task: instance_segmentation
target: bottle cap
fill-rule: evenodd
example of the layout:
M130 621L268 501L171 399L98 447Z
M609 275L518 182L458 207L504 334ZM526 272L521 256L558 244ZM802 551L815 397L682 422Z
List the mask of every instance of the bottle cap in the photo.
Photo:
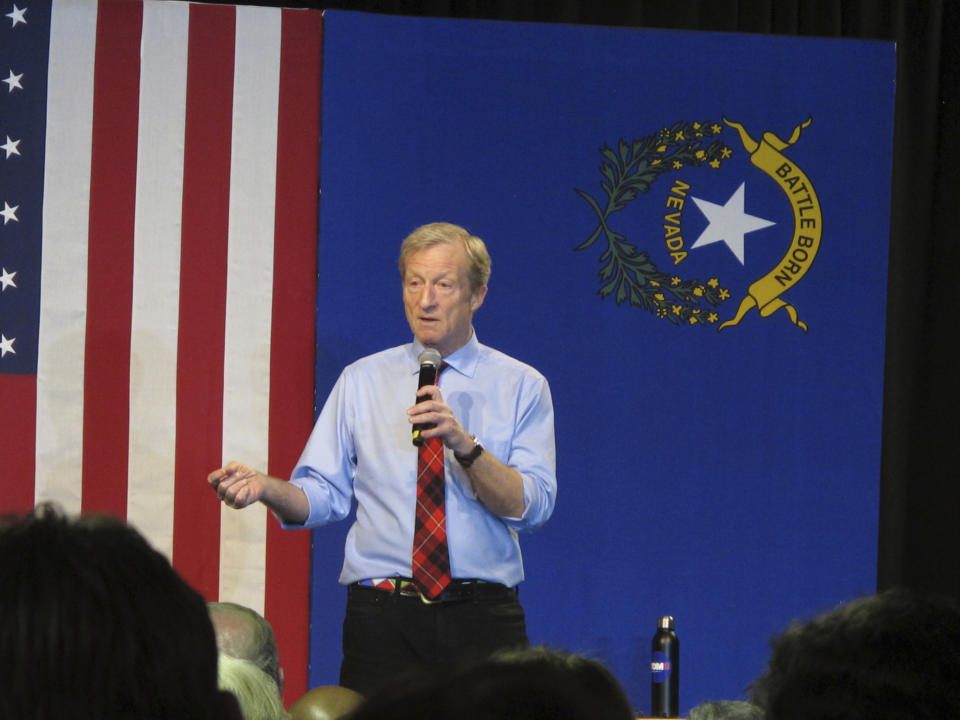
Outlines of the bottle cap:
M660 629L673 630L674 628L674 618L671 616L660 616L658 622L658 626Z

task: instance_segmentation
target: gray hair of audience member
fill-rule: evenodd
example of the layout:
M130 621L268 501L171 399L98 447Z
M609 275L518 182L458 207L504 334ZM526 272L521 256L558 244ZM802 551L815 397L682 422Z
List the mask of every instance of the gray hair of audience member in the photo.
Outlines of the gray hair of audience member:
M241 658L235 657L221 651L218 660L218 684L220 689L231 692L238 701L244 720L288 720L290 716L283 707L278 687L273 679L251 661Z
M764 720L764 715L762 709L750 702L726 700L722 701L712 701L704 702L690 709L687 720Z
M772 641L772 653L766 673L753 683L751 700L763 709L768 720L928 720L960 717L960 605L953 599L899 588L853 601L804 623L796 622Z
M468 257L468 267L467 271L471 292L475 292L487 285L491 273L492 263L489 253L483 240L473 235L464 228L454 224L443 222L436 222L419 226L407 236L402 243L398 263L401 279L405 279L406 262L410 255L437 245L462 243Z
M249 660L272 678L281 694L283 690L283 674L279 664L279 654L273 628L265 618L251 608L232 602L209 602L208 609L215 631L218 650L234 657Z
M162 554L153 549L135 529L115 518L92 516L70 519L54 506L45 504L23 517L0 520L0 673L5 687L0 694L0 718L98 720L115 718L204 719L237 715L236 702L217 688L217 653L213 629L203 598L186 584Z
M491 656L492 661L510 665L529 667L543 667L558 673L564 678L578 687L589 697L597 720L631 720L636 714L622 686L614 674L600 661L583 655L543 646L499 651Z

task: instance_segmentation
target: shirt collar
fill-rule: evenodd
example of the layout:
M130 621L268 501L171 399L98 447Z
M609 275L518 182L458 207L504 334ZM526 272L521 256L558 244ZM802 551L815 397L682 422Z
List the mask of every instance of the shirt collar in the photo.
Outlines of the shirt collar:
M444 362L459 373L469 377L474 375L480 354L480 346L475 329L466 344L450 355L443 358ZM425 347L415 340L409 345L412 367L412 374L419 373L419 356Z

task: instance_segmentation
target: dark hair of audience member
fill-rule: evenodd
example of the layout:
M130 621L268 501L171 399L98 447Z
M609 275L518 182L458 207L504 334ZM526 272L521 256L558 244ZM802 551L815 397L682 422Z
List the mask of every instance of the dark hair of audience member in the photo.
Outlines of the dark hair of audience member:
M501 651L492 656L493 661L525 668L542 667L567 677L570 682L575 683L589 700L593 709L597 720L614 720L623 719L630 720L635 717L635 713L623 687L610 670L599 661L580 654L539 646L529 648Z
M772 641L772 653L766 673L753 683L752 700L764 710L767 720L938 720L960 717L960 606L954 600L906 590L893 590L851 602L805 623L795 623Z
M0 718L95 720L114 718L188 719L221 717L237 709L231 697L228 701L217 691L217 651L205 601L180 578L163 555L151 548L138 532L121 521L106 517L67 518L53 506L41 506L24 518L0 521L0 674L6 686L0 697Z
M572 656L562 661L544 654L528 661L491 659L456 669L441 671L414 671L398 678L368 700L351 716L351 720L420 720L425 717L434 720L608 720L628 720L634 716L619 684L609 685L607 677L588 661L582 664ZM617 698L608 703L608 693Z

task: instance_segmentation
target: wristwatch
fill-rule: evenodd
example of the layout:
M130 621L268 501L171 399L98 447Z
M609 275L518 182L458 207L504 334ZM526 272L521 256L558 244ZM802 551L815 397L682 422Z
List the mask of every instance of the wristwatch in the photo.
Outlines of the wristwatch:
M465 454L454 452L455 459L459 462L462 467L466 468L470 467L477 458L485 451L483 446L476 436L472 436L472 439L475 444L472 450Z

